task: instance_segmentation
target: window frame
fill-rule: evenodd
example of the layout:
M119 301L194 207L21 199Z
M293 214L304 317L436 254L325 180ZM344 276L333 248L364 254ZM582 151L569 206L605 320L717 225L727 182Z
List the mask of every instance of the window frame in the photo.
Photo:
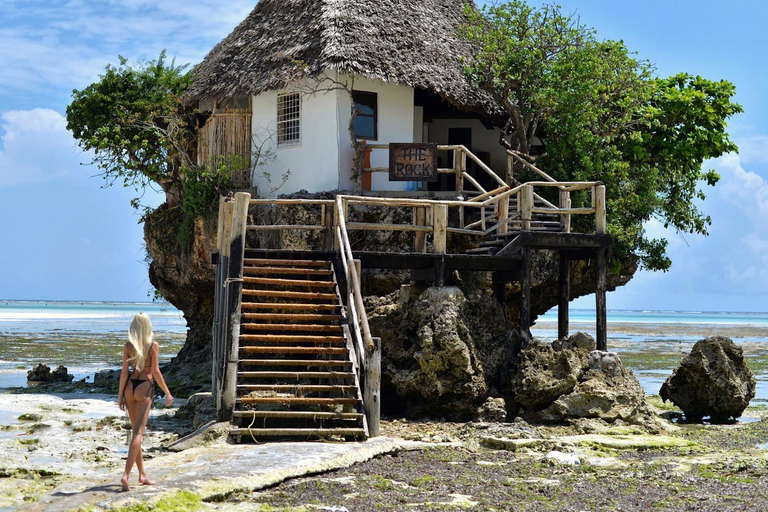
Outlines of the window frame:
M296 147L301 145L301 117L302 105L300 92L283 92L278 94L276 105L277 149ZM288 102L295 100L295 106L288 105ZM292 133L294 128L296 133ZM295 126L291 124L295 122Z
M373 141L378 140L378 93L369 91L353 90L352 93L352 112L354 112L358 103L362 103L357 100L361 96L365 96L373 99L373 115L362 114L358 108L357 111L356 119L359 117L372 118L373 122L373 136L363 136L355 132L355 138L361 140L371 140Z

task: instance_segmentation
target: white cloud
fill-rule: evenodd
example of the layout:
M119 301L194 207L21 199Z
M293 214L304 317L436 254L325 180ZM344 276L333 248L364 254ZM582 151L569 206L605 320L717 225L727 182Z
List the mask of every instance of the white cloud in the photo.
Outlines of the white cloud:
M728 154L717 160L718 168L723 176L722 184L718 188L726 199L730 201L733 205L754 215L758 212L762 214L768 214L768 180L757 173L745 170L738 154Z
M33 184L67 177L79 164L82 154L76 147L75 141L66 128L66 121L60 113L52 110L39 108L25 111L12 111L3 113L0 117L0 128L3 132L0 153L0 189L13 186Z
M768 135L752 135L754 136L741 137L736 141L739 148L739 156L742 162L746 164L764 164L768 163Z
M169 56L177 56L177 63L196 63L241 21L255 5L254 0L236 0L223 4L214 0L185 1L179 0L94 0L89 2L53 0L0 1L0 51L0 62L4 71L0 76L0 87L7 94L26 94L60 88L61 92L85 86L96 78L108 63L116 63L118 53L131 61L156 58L162 49L167 49Z

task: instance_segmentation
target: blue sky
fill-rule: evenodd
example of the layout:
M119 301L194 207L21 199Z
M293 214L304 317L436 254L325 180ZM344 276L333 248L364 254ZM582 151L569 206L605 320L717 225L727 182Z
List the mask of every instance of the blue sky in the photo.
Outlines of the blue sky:
M134 191L116 187L103 190L95 168L80 165L88 161L65 128L64 112L73 88L84 88L121 54L132 62L155 58L163 48L180 63L196 63L252 10L255 0L232 0L223 4L214 0L5 0L0 3L0 169L0 211L4 241L0 255L0 299L99 300L147 301L148 282L139 216L128 205ZM659 76L683 71L713 79L726 78L737 85L737 99L747 111L732 120L729 131L742 150L707 164L721 173L721 182L701 206L713 219L710 237L681 236L652 222L647 227L653 234L669 237L673 269L667 273L639 273L629 285L609 294L608 308L755 311L768 311L768 107L765 60L768 50L762 21L768 18L768 2L679 1L558 0L565 11L577 13L584 24L596 28L600 38L621 39L642 58L655 63ZM158 205L163 199L150 190L143 202ZM577 301L576 307L592 307L588 298Z

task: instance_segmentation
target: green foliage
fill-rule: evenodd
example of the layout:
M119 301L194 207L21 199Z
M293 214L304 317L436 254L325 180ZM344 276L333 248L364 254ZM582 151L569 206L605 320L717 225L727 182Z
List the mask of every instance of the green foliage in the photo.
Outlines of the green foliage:
M100 168L108 185L122 179L124 186L140 190L152 180L165 188L167 183L176 181L181 167L186 157L185 145L188 141L188 131L180 98L190 81L190 75L185 72L186 66L176 66L174 61L167 63L164 50L157 59L131 67L122 56L117 67L108 65L98 81L79 91L73 90L73 100L67 108L67 127L73 134L81 148L94 153L93 163Z
M468 6L463 35L480 48L476 58L466 63L466 73L471 82L490 93L508 115L509 146L559 180L600 181L606 185L609 232L616 239L615 254L620 257L637 257L642 265L652 270L666 270L672 263L666 255L666 240L647 239L642 223L654 218L681 232L706 234L710 219L697 208L696 201L705 198L702 185L714 185L719 177L712 171L701 171L704 161L737 149L726 133L726 120L743 109L731 101L735 87L727 81L716 82L685 74L664 78L653 78L650 64L636 59L620 41L598 41L595 32L550 4L537 9L517 0L484 8L481 13ZM580 216L574 219L576 229L588 229L592 220ZM589 201L585 193L572 197L575 208ZM539 140L543 145L543 155L534 156Z
M203 509L203 502L200 496L188 491L179 491L176 493L165 497L153 504L141 503L128 506L118 509L119 512L189 512Z

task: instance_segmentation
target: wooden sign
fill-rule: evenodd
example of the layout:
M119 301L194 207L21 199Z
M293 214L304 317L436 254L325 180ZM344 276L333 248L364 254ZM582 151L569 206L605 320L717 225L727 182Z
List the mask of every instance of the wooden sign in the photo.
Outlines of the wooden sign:
M391 143L389 146L390 150L389 167L389 181L421 181L436 182L438 177L437 162L437 145L421 143Z

